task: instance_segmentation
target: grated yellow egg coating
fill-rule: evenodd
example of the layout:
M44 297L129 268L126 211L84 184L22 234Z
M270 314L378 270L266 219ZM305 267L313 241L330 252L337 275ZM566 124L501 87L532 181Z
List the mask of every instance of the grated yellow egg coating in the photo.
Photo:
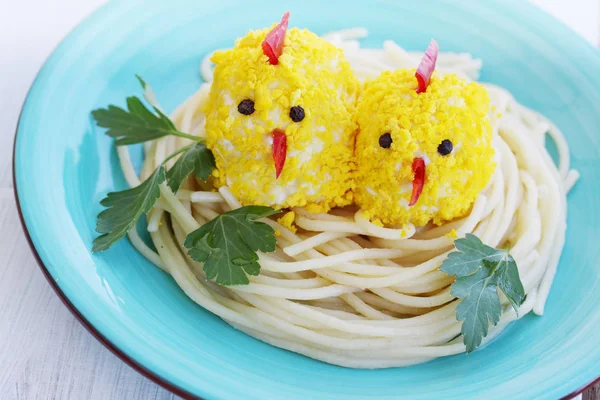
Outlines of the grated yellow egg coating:
M308 31L292 27L286 34L282 54L277 65L270 65L260 46L270 29L252 31L238 40L232 49L215 53L212 60L215 64L214 78L206 108L206 123L207 145L215 155L217 167L214 174L217 186L227 185L243 205L266 205L278 208L305 206L312 212L327 211L330 207L346 205L352 203L353 149L357 126L354 118L356 103L360 86L341 50ZM273 133L275 129L285 132L287 143L287 155L281 174L277 178L273 157ZM238 110L238 104L247 99L254 102L254 112L250 115L242 115ZM296 123L290 118L290 108L298 105L304 109L304 118Z
M490 110L490 101L486 88L475 82L469 83L454 75L433 75L425 93L416 94L415 70L398 70L393 72L385 72L375 79L366 83L357 108L357 117L359 128L356 145L357 166L355 200L363 211L365 217L378 224L398 225L406 223L422 226L431 221L438 225L467 214L477 196L487 185L495 169L494 152L492 145L492 129L488 114ZM422 192L415 204L409 207L414 175L412 164L417 157L423 159L425 164L425 179ZM445 140L452 142L452 151L445 156L438 152L438 147ZM387 133L391 136L391 146L388 137L383 140L384 148L380 144L380 137Z

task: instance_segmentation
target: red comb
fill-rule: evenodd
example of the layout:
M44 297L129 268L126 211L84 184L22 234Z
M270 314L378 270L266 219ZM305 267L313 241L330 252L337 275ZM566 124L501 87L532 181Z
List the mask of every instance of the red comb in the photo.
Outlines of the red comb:
M262 44L262 48L264 53L269 59L269 63L273 65L278 65L278 60L282 53L285 36L287 30L290 13L289 12L285 12L280 23L272 30L267 34Z
M429 86L430 79L435 69L439 49L436 41L432 39L416 71L415 75L418 82L418 86L416 90L417 93L422 93L426 91L428 84Z

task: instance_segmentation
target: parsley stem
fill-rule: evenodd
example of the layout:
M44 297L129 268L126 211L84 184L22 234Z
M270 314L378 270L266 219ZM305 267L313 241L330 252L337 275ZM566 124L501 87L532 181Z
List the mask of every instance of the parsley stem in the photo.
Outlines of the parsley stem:
M175 152L171 154L166 158L162 161L161 165L163 165L176 156L188 150L192 145L188 145L181 148Z
M180 137L185 138L198 142L200 142L204 140L204 138L199 137L191 135L178 131L174 131L169 133Z

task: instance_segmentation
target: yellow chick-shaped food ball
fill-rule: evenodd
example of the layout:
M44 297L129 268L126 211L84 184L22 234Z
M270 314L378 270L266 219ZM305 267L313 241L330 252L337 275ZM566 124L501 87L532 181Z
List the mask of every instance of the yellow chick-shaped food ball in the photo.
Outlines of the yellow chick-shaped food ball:
M314 212L326 211L333 206L343 206L352 202L353 150L357 126L354 118L357 97L360 86L341 50L309 31L295 28L287 30L287 12L281 23L269 29L254 31L237 40L232 49L215 53L212 60L215 64L214 78L206 108L206 130L207 146L214 152L217 168L214 174L218 186L226 185L243 205L266 205L278 208L304 206Z
M431 221L438 224L461 217L468 213L475 199L488 183L495 169L494 152L492 145L492 130L489 118L490 101L485 87L475 82L468 82L455 75L443 75L433 74L425 90L424 80L415 78L415 70L400 69L393 72L385 72L375 79L366 83L357 108L359 128L356 145L357 166L355 200L362 210L365 217L378 224L397 225L411 223L419 227Z

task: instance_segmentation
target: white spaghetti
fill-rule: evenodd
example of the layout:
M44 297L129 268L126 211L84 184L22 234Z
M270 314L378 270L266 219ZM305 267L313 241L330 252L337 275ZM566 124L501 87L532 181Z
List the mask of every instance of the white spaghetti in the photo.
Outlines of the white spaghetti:
M295 209L298 234L270 219L264 220L278 232L276 253L260 254L261 274L249 277L250 285L223 288L205 279L202 265L190 259L183 244L187 235L218 215L241 206L226 185L217 191L201 182L189 178L175 196L166 184L161 185L161 197L148 216L148 229L157 252L146 246L134 230L129 232L130 241L150 261L170 275L192 300L238 329L267 343L330 363L353 368L380 368L405 366L466 351L460 336L461 324L455 316L457 300L450 295L450 286L455 279L437 269L453 247L452 232L460 237L472 232L488 245L498 247L509 241L527 297L517 316L506 299L502 298L503 317L484 340L489 340L500 333L510 322L531 312L542 315L564 243L566 224L566 195L578 179L578 173L569 167L569 149L561 132L546 118L516 102L508 91L486 83L494 111L491 117L497 167L489 185L477 198L468 216L440 226L428 225L423 228L391 229L370 223L352 206L334 209L326 214L312 214L301 208ZM352 29L328 34L323 37L343 50L359 80L378 76L382 71L416 67L422 54L409 53L391 41L384 42L383 49L362 49L357 40L367 35L365 29ZM170 116L180 131L201 137L205 135L202 105L208 98L213 72L207 55L200 68L205 83ZM137 186L170 154L191 142L184 138L170 136L148 143L141 175L137 177L125 147L118 147L121 165L130 186ZM440 53L437 70L476 81L482 63L468 54ZM546 133L556 142L560 160L556 167L545 147Z

